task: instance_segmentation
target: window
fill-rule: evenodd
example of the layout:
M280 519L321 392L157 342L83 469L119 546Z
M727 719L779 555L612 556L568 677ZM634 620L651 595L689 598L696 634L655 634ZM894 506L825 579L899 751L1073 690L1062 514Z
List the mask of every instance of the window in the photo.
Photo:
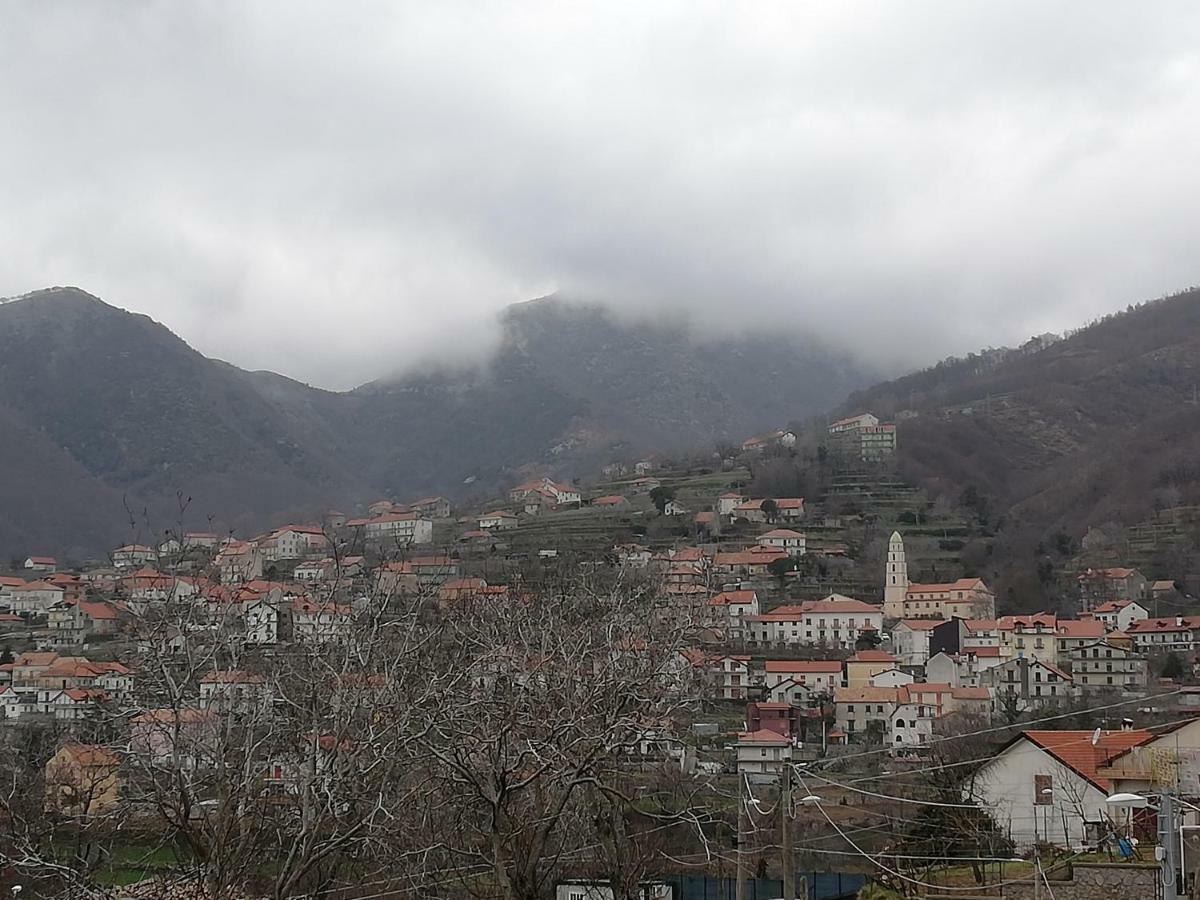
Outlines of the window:
M1052 775L1035 774L1034 779L1034 805L1052 805L1053 801L1053 788Z

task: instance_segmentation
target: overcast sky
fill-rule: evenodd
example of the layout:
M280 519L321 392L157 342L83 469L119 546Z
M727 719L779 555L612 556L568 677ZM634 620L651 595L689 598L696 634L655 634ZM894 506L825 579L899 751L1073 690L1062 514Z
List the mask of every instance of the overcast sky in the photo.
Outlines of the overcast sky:
M441 352L470 353L487 342L497 309L556 290L636 312L688 310L704 327L807 327L891 364L921 364L990 344L1008 343L1200 282L1200 3L836 2L462 3L448 2L26 2L0 9L0 296L71 283L162 321L204 353L340 389Z

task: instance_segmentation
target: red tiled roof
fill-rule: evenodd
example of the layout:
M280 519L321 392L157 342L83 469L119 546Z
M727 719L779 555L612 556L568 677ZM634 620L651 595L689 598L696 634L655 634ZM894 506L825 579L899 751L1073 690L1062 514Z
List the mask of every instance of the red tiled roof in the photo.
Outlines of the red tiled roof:
M1143 730L1101 732L1100 738L1096 745L1092 745L1093 731L1026 731L1014 740L1026 739L1052 756L1102 790L1107 791L1112 787L1110 781L1099 776L1098 769L1108 764L1112 759L1134 747L1152 740L1154 736L1151 732Z
M1110 600L1101 604L1093 609L1093 613L1117 613L1134 602L1130 600Z
M944 620L930 619L902 619L898 624L906 627L911 630L922 631L932 630L938 626L944 624Z
M710 602L713 605L735 605L752 603L757 600L757 593L753 590L736 590L722 592L716 595Z
M1056 631L1060 637L1089 639L1097 639L1103 637L1105 630L1104 624L1098 620L1070 620L1058 619Z
M742 743L769 743L790 744L790 739L776 732L764 729L752 732L743 732L738 734L738 741Z
M1177 623L1176 618L1162 619L1149 618L1132 622L1126 629L1127 634L1144 633L1160 633L1200 629L1200 616L1181 617L1181 622Z
M44 581L33 581L13 588L13 592L57 591L62 592L64 588Z
M1128 577L1134 573L1136 569L1124 567L1112 567L1108 568L1101 568L1089 569L1077 576L1077 580L1081 581L1097 579L1123 579Z

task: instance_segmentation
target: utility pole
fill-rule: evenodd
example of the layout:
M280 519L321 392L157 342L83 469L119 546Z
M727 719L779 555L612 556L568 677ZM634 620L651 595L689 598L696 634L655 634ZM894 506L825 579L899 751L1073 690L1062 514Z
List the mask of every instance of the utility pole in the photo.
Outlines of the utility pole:
M736 868L736 885L735 900L747 900L747 887L746 883L747 867L746 844L748 831L747 826L748 815L747 808L748 798L746 788L747 778L746 774L740 772L738 777L739 781Z
M1178 858L1179 824L1176 819L1177 815L1173 794L1165 791L1160 794L1160 802L1158 820L1159 857L1161 872L1160 880L1163 887L1163 900L1179 900L1179 889L1181 885L1179 872L1180 868Z
M791 821L792 811L792 765L789 759L784 765L780 803L780 829L782 864L782 900L795 900L794 881L794 868Z

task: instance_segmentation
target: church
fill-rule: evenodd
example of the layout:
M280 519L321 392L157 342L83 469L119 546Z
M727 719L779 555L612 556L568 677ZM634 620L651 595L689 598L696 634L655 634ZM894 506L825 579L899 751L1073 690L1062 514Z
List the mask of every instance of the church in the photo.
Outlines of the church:
M903 538L897 530L890 537L886 564L883 611L887 619L950 619L955 617L976 620L995 619L995 598L993 593L980 578L963 578L951 583L931 584L911 583L908 578L907 562Z

